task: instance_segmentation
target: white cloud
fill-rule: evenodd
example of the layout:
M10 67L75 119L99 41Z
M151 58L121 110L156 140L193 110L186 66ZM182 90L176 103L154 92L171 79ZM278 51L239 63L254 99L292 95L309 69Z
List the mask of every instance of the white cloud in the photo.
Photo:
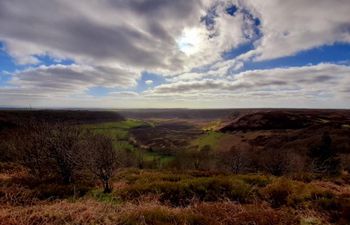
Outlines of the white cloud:
M183 80L158 86L153 89L145 93L150 96L172 96L176 95L185 96L195 96L208 99L212 98L217 99L223 99L241 97L256 99L258 97L271 100L271 101L283 98L287 98L291 105L295 105L293 102L295 97L304 99L311 98L316 100L329 101L330 106L333 100L338 99L345 101L350 95L348 87L350 86L350 66L330 64L319 64L319 65L299 67L283 68L279 68L264 70L257 70L247 71L234 75L217 79L211 79L191 80L187 81Z
M261 27L263 36L257 44L257 49L252 52L256 55L258 60L264 60L293 55L301 51L306 50L324 45L330 45L336 42L350 42L350 2L346 0L266 0L247 0L247 5L251 7L259 16L262 23Z
M153 80L146 80L145 83L147 85L152 85L153 84Z

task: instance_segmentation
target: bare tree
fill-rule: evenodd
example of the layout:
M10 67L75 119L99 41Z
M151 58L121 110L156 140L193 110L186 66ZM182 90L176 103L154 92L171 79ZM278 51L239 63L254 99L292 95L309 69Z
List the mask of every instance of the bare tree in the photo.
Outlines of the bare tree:
M233 145L230 150L221 154L221 160L220 160L224 165L227 168L232 172L236 174L246 171L250 161L247 150L245 150L241 148L237 148Z
M84 140L84 132L80 129L76 127L57 124L52 126L49 132L48 142L49 146L48 152L50 159L54 162L57 167L59 173L62 177L65 184L73 183L73 178L75 171L79 169L83 164L82 158L83 154L82 144L82 140Z
M104 189L104 193L109 193L112 191L112 187L110 183L110 180L118 166L117 159L117 153L113 146L113 141L111 138L101 135L95 135L90 136L88 143L89 143L89 150L88 154L90 159L89 160L88 166L90 170L95 176L101 180Z
M263 170L268 172L276 176L280 176L286 173L288 166L288 161L286 157L286 151L284 151L278 148L272 148L264 151L263 154L260 159L261 166Z
M84 132L79 128L61 124L49 124L44 122L34 121L30 121L19 129L16 133L16 151L19 152L20 158L24 165L30 169L31 173L40 179L52 175L59 175L65 184L73 183L73 177L75 172L83 163L81 159L82 151L81 141L83 140Z
M48 134L50 130L48 124L31 121L24 124L18 129L14 133L14 142L16 154L17 154L20 161L29 169L31 174L39 178L45 177L43 175L49 175L50 171L51 170L47 167L50 166L48 155L48 148L49 150L48 141Z

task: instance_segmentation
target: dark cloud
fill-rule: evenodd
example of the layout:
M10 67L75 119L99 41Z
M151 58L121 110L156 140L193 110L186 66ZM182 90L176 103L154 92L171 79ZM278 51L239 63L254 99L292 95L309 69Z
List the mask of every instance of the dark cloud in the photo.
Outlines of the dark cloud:
M197 15L197 11L202 5L201 1L187 0L175 0L177 1L171 0L127 0L129 1L121 0L108 0L108 2L112 7L122 8L135 11L142 17L152 17L155 19L164 19L166 20L170 18L175 19L185 19L189 17L193 17L193 14Z
M92 61L96 64L115 63L122 65L130 65L142 69L181 69L181 53L177 48L172 32L182 30L183 25L176 23L175 14L180 13L189 14L180 18L186 24L185 18L191 17L192 12L187 10L198 10L194 1L154 1L150 4L161 4L150 8L146 2L138 1L101 1L93 12L94 1L90 1L91 6L84 1L73 2L52 0L54 1L30 0L26 1L14 0L0 0L0 39L8 45L9 53L16 57L44 54L73 58L76 62L83 63L87 61ZM169 26L174 30L165 29L164 26ZM173 13L173 21L168 18ZM113 2L113 7L107 6Z
M138 74L131 71L124 70L120 68L102 67L94 67L74 65L65 66L61 65L56 65L52 66L42 66L38 68L29 69L15 74L10 84L17 87L18 89L35 90L33 91L39 90L39 92L52 94L63 93L67 94L72 93L81 93L91 87L97 86L112 87L120 87L131 86L135 84L135 80L138 76Z

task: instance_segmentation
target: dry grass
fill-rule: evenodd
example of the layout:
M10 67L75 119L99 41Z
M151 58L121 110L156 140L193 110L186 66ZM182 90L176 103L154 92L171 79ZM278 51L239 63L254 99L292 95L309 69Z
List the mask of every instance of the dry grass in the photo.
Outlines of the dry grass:
M46 225L53 224L51 225L72 224L112 224L111 221L116 221L119 214L117 208L113 208L94 201L90 201L76 202L74 203L65 200L46 204L42 204L26 207L4 207L0 209L0 225Z
M263 175L229 175L190 171L185 172L140 170L121 170L113 180L115 191L111 194L104 194L97 186L90 188L85 196L72 195L70 186L64 186L52 183L38 183L23 173L15 170L7 170L0 174L5 179L0 179L0 225L63 225L67 224L80 225L97 224L132 225L136 224L159 225L199 225L203 224L234 225L294 225L350 224L350 211L349 184L330 180L321 180L308 182L298 181L287 178L279 178ZM171 200L177 201L181 199L186 200L186 204L171 204ZM62 196L55 200L52 196ZM123 194L127 194L128 198L123 198ZM76 192L83 187L77 187Z
M206 224L225 225L233 224L246 225L250 224L267 225L290 225L299 224L298 217L286 211L272 209L264 205L241 205L229 202L203 203L196 204L185 208L174 208L167 206L161 205L157 202L142 202L138 204L133 204L127 203L119 205L114 205L101 203L91 200L84 200L76 202L69 202L64 200L49 203L25 207L4 207L0 208L0 225L55 225L72 224L76 225L99 224L123 224L133 225L140 224L159 225L163 224L174 225Z

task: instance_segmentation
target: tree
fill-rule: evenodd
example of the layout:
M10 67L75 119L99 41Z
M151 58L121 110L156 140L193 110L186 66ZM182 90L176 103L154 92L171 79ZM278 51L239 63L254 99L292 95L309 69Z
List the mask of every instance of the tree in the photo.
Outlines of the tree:
M68 184L72 183L74 174L83 164L82 157L83 153L81 144L84 137L84 132L79 128L62 124L49 124L45 122L34 121L30 121L19 129L16 133L16 151L19 152L20 158L24 165L29 168L32 174L40 179L53 175L59 175L62 179L63 183Z
M113 147L113 140L109 137L104 136L95 134L90 137L88 142L89 144L89 162L88 166L90 170L97 178L101 180L104 189L104 193L109 193L112 191L112 187L110 183L110 180L114 173L118 165L117 160L117 155L116 151Z
M39 178L42 178L46 175L50 175L50 165L49 161L48 148L49 150L48 142L48 138L50 129L48 124L34 121L30 121L22 125L23 126L18 129L14 133L14 143L16 151L18 155L19 160L29 169L31 174Z
M210 146L209 145L205 145L199 149L196 147L192 147L187 149L181 150L178 151L175 156L175 159L172 163L173 166L180 169L189 169L202 170L206 170L210 169L214 166L216 159L216 157L213 152Z
M236 174L240 173L247 170L247 168L249 165L250 160L246 150L244 150L241 148L237 148L234 146L232 146L230 150L221 154L221 160L222 162L225 166L227 168L232 172Z
M263 170L276 176L280 176L285 174L290 171L289 170L290 166L289 165L290 161L288 152L287 151L280 148L270 148L272 149L268 149L261 154L263 154L260 158L260 165Z
M57 125L52 126L49 132L48 143L49 147L48 152L50 158L55 164L65 184L69 184L73 182L73 178L74 174L79 168L83 166L84 162L82 160L83 153L83 149L82 142L84 138L84 132L80 129L76 127L71 126L67 126L59 124L55 124Z

